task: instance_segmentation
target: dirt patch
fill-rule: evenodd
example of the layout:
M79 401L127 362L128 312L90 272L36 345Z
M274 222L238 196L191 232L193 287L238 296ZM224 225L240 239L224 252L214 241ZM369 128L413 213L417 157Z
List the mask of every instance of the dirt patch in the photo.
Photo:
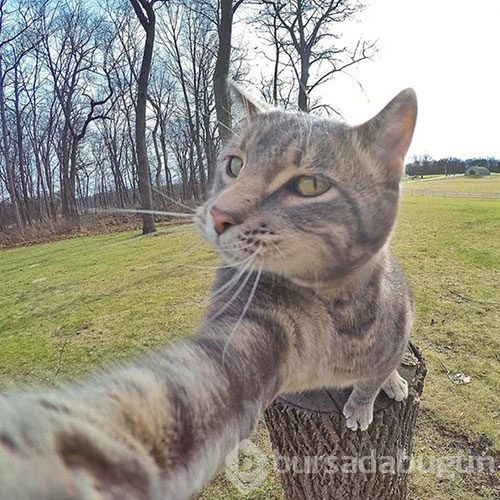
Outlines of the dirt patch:
M472 457L475 459L484 459L491 457L494 463L494 470L490 470L487 465L482 472L472 473L462 473L461 477L463 481L463 485L470 491L479 495L485 487L494 491L500 491L500 451L496 449L492 441L485 435L481 435L474 438L457 429L449 427L440 422L439 418L435 412L427 408L422 408L420 417L417 421L417 433L421 428L421 432L425 434L430 426L433 431L439 435L439 442L435 442L435 448L439 449L442 455L458 455Z

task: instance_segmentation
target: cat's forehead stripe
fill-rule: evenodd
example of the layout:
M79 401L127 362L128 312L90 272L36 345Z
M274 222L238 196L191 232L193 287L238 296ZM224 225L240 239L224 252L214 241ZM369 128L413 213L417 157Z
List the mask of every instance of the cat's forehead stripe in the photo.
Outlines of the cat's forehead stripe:
M269 183L281 169L287 168L304 169L310 171L330 171L334 165L344 146L344 141L346 126L332 119L325 119L301 113L294 113L279 111L275 111L257 115L249 124L239 143L239 148L266 179Z
M271 180L269 184L266 189L267 193L271 193L278 190L281 187L295 175L295 170L296 170L295 166L289 166L276 173L276 174Z
M307 149L310 142L310 127L306 126L304 131L304 121L299 114L279 112L272 112L258 116L250 123L238 144L238 148L247 158L253 169L258 170L260 175L266 178L266 182L272 182L273 186L279 186L280 181L275 180L277 175L282 181L286 176L290 177L294 175L294 171L301 167L303 158L307 153Z

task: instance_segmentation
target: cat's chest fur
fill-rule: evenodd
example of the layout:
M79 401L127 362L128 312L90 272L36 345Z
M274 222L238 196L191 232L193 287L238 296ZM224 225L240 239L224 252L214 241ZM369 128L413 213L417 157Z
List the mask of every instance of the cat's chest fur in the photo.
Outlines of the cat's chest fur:
M270 274L262 274L254 296L245 313L246 320L267 325L265 335L272 335L273 321L276 328L283 328L288 332L291 346L299 352L317 352L317 362L295 367L301 385L305 379L317 380L317 373L323 371L330 380L330 385L339 387L352 385L354 381L380 375L387 366L392 368L394 358L399 356L406 346L409 331L405 328L407 311L404 301L394 299L393 293L401 294L401 290L393 284L398 280L387 278L388 269L375 273L358 289L351 293L334 297L325 296L312 289L295 285L285 278ZM208 314L215 314L233 300L220 316L225 315L229 321L237 321L250 298L255 277L252 277L235 298L235 290L227 291L211 304ZM220 270L215 288L230 279L234 270Z

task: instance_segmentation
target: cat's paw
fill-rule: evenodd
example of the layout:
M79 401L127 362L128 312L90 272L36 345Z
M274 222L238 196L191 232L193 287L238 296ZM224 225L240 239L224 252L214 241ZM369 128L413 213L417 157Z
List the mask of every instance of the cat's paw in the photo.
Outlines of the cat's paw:
M365 431L369 426L373 420L373 402L367 403L357 401L351 398L350 397L343 409L343 414L346 419L346 423L347 427L354 431L359 428L361 431Z
M408 385L406 380L399 375L397 371L394 371L389 378L382 387L383 391L391 398L398 402L403 400L407 398L408 394Z

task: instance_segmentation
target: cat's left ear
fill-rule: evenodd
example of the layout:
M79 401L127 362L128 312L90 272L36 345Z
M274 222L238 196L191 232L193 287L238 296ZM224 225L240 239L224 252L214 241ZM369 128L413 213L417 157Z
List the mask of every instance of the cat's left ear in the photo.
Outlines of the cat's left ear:
M257 100L252 97L250 97L246 91L232 80L228 80L228 86L230 90L236 101L242 109L244 116L248 119L252 118L254 115L262 113L267 111L271 109L271 106L268 105Z
M384 109L369 121L357 127L356 130L364 146L368 148L389 176L390 180L398 182L403 174L404 164L404 158L410 145L415 127L417 115L417 98L414 89L408 88L401 92L386 105Z

